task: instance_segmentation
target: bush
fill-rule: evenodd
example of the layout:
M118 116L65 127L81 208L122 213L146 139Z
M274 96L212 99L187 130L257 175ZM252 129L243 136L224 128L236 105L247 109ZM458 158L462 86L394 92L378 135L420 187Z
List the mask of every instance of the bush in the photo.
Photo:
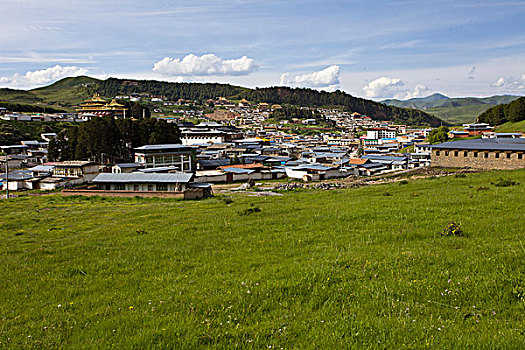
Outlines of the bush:
M466 176L465 174L461 173L457 173L453 176L456 178L465 178Z
M494 182L491 182L492 185L499 187L506 187L518 185L518 183L514 181L506 179L500 178Z
M241 211L240 210L238 214L242 216L243 215L249 215L253 213L261 212L261 209L259 207L255 207L252 203L251 206L251 207Z
M449 222L445 228L441 233L442 236L450 236L454 235L459 236L463 236L463 234L460 226L459 223L452 221L450 222Z
M388 192L383 192L383 194L381 195L386 196L392 196L392 194Z
M399 185L407 185L408 183L408 181L407 180L403 180L399 182Z

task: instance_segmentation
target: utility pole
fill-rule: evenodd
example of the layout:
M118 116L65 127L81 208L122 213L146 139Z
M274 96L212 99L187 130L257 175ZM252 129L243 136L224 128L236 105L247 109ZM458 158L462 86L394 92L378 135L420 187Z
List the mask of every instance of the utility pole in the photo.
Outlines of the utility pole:
M3 157L5 157L5 173L6 177L5 177L6 195L6 199L9 199L9 181L8 174L9 170L8 165L8 158L7 154Z

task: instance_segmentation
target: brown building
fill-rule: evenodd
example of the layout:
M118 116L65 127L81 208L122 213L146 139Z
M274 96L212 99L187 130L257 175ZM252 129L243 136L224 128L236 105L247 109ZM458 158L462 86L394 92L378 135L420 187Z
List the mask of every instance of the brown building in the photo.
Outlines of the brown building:
M455 141L447 142L432 146L431 162L432 166L445 167L467 167L481 169L510 169L525 168L525 138L505 139L493 138L495 139L478 139Z

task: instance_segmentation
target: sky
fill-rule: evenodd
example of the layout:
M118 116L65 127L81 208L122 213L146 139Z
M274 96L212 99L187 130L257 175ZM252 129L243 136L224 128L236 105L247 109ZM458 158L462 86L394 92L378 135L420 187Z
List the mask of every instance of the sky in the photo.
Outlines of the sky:
M87 75L104 79L109 77L147 79L170 81L219 82L251 87L281 86L306 87L329 91L340 89L356 96L374 99L423 97L438 92L452 97L475 96L489 96L499 94L525 95L525 1L447 0L349 1L271 0L218 0L208 1L116 0L108 1L86 0L0 0L0 87L26 89L47 85L66 76Z

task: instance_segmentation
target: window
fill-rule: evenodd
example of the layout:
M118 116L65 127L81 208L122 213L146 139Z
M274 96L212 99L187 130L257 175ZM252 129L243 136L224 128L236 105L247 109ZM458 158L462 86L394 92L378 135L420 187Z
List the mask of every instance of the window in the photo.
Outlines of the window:
M459 152L457 151L455 151L454 154L455 157L458 157Z
M168 189L168 185L166 184L157 184L156 186L156 190L159 191L167 191Z
M499 152L495 152L495 158L499 158L500 154Z
M517 157L519 158L517 159L523 159L523 154L521 153L519 153Z
M489 157L489 153L487 152L484 153L484 158L488 158Z
M440 156L440 151L436 151L436 156Z
M478 156L478 152L474 152L473 155L473 157L477 158Z
M125 184L115 184L115 190L125 190Z
M133 191L139 191L139 185L135 185L137 184L133 185Z
M153 185L148 185L147 189L149 190L147 191L153 191Z
M511 158L511 153L507 153L506 155L508 160L509 159Z
M468 151L464 151L464 157L467 157L468 155Z
M445 156L449 156L449 151L445 151Z

